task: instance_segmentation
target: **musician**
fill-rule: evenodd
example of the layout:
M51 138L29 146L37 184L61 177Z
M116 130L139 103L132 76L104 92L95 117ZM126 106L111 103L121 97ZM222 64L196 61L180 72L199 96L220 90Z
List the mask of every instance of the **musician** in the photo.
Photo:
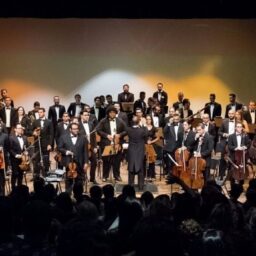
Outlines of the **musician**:
M170 159L167 154L170 154L173 159L174 157L175 151L182 146L183 136L184 131L181 123L179 114L174 114L172 123L168 123L164 128L164 154L164 158L168 174L170 175L172 171L173 163Z
M153 107L153 111L151 115L153 120L154 126L157 127L155 128L164 127L164 116L161 112L161 108L159 104L158 104Z
M128 169L128 183L133 186L134 184L135 175L138 175L138 186L139 190L143 190L144 180L144 174L143 172L144 168L145 148L145 144L147 140L147 129L144 127L140 127L139 125L139 121L138 117L134 116L132 120L132 126L126 128L129 139L129 145L127 153Z
M6 102L5 104L5 101L8 96L8 94L7 89L1 89L1 94L2 98L0 99L0 103L2 103L2 106L5 106ZM14 103L12 99L11 101L11 107L15 108L14 107Z
M146 94L144 91L141 91L139 95L139 99L135 101L134 106L134 114L137 108L140 108L142 111L144 116L146 114L146 110L147 108L145 100Z
M58 143L59 138L63 135L69 132L70 118L68 112L64 112L62 116L62 121L58 123L56 130L55 138L57 143Z
M214 142L213 138L209 133L205 131L205 127L203 123L199 123L196 128L196 132L195 141L196 139L194 150L194 156L197 157L202 157L206 162L206 167L204 173L204 177L205 181L209 180L210 175L211 155L214 148Z
M17 118L17 113L15 109L11 106L11 102L12 102L10 97L6 97L5 100L5 107L3 107L0 111L0 117L5 124L6 128L8 132L9 135L11 131L11 128L15 126L15 122Z
M79 94L77 94L73 97L75 98L75 102L70 103L70 104L67 111L68 112L70 117L80 117L80 113L84 108L85 104L81 102L81 95Z
M155 98L159 104L161 108L161 112L162 114L166 114L168 111L168 105L167 107L168 99L168 95L163 89L163 83L159 83L161 82L157 83L157 91L153 93L153 98Z
M38 141L35 143L35 148L36 156L34 159L34 174L37 176L41 175L40 174L40 170L42 170L42 175L45 176L49 169L49 154L53 147L53 137L54 139L53 126L51 120L47 119L46 120L45 112L45 108L39 108L38 112L39 116L39 119L37 119L33 122L32 126L33 134L36 137L34 138ZM40 143L41 147L39 145Z
M222 106L214 100L216 100L216 95L213 93L211 93L209 97L210 100L211 101L205 104L205 108L204 113L209 115L210 121L214 121L214 118L218 116L218 117L221 116L222 110Z
M173 120L173 117L176 112L174 108L175 107L170 107L169 109L169 113L167 117L165 117L164 122L164 126L168 123L170 122L171 124Z
M146 114L152 114L154 106L157 106L155 105L159 104L155 98L151 97L149 97L147 101L147 104L148 106L146 110Z
M88 105L86 103L83 110L88 111L86 112L90 113L89 118L90 123L91 122L96 126L98 123L98 121L95 115L96 114L91 113L91 107Z
M174 103L173 102L173 107L175 110L176 111L178 110L179 111L183 108L183 104L184 94L183 92L178 92L178 101Z
M184 131L182 144L183 148L183 149L187 149L191 154L192 155L195 145L196 142L195 137L196 133L191 128L191 122L189 121L184 121L183 123L183 127Z
M205 132L207 132L212 136L215 141L216 138L216 126L212 123L210 121L209 115L208 113L204 113L202 116L202 120L205 128Z
M248 111L245 112L243 116L244 118L244 120L246 120L248 124L256 124L256 102L252 100L250 100L248 107Z
M110 106L114 105L114 101L113 100L112 95L109 94L107 95L106 96L107 105L105 106L105 110Z
M97 96L97 97L94 98L94 103L95 103L93 107L91 108L90 113L95 115L96 118L98 122L105 117L106 113L105 114L105 110L102 106L102 103L100 99L101 98Z
M139 124L141 127L146 126L146 120L144 116L143 115L142 109L138 108L135 110L135 114L138 118L139 122Z
M120 118L127 126L128 124L128 118L126 113L119 110L121 109L120 104L121 103L116 102L114 104L115 109L116 107L117 113L116 117Z
M145 127L147 128L147 139L146 144L151 145L153 147L151 151L152 153L156 154L154 147L154 143L158 141L159 139L159 137L157 135L157 128L155 128L153 124L153 120L151 115L147 115L146 118L146 123ZM155 178L155 161L152 161L148 163L148 170L147 177L151 183ZM152 155L154 156L150 156L152 159L156 160L156 155ZM147 162L150 159L146 159Z
M122 139L126 134L125 128L125 124L121 119L116 117L117 113L117 109L112 106L110 106L107 110L107 114L106 118L102 119L98 125L97 124L97 129L98 133L101 137L100 146L103 153L105 147L111 145L116 146L117 140L123 141L122 140ZM109 156L104 156L102 157L103 161L103 177L102 182L106 182L109 176L109 174L111 166L113 167L113 174L116 181L121 181L120 172L120 166L121 156L122 158L121 150L117 150L116 154Z
M101 106L105 111L105 109L107 105L105 101L106 100L104 95L100 95L99 97L100 97Z
M15 187L17 183L17 187L18 186L22 185L23 174L23 170L19 166L22 162L22 156L23 154L27 154L26 158L27 156L28 158L28 153L25 149L29 146L28 145L27 137L23 135L23 127L19 122L15 127L14 131L15 133L9 137L10 153L10 160L12 168L12 174L11 181L12 191Z
M119 94L118 95L118 102L122 105L121 103L124 102L134 102L134 94L129 92L129 86L128 84L124 84L123 87L123 92Z
M35 101L33 105L34 108L32 108L34 109L28 112L28 117L29 117L31 121L31 126L33 122L37 119L39 119L38 109L40 108L40 102L36 101Z
M57 123L58 124L60 122L64 112L66 112L65 106L60 104L60 97L58 96L54 96L53 100L55 104L49 107L48 115L48 119L52 121L53 126L54 130L54 134L56 134Z
M66 191L71 194L74 183L83 182L85 181L84 173L86 172L88 165L88 141L85 136L79 135L79 125L75 123L70 124L69 132L61 136L58 142L58 149L62 155L62 164L66 167L67 173L72 170L68 169L72 166L68 165L74 161L77 168L73 171L77 171L77 177L74 179L66 178ZM73 160L72 159L73 156Z
M97 160L96 155L97 151L96 132L94 132L95 128L94 124L91 122L89 120L90 113L84 110L81 114L81 120L79 128L79 133L84 136L85 136L88 141L88 152L90 163L90 183L91 181L94 185L98 185L97 181L96 183L95 175L97 164Z
M185 98L182 103L183 104L183 108L181 109L179 109L180 113L180 115L181 119L186 118L187 118L193 115L193 112L190 108L190 103L189 99Z
M236 94L232 93L230 93L229 96L230 105L229 103L226 107L225 116L225 118L229 118L228 117L229 110L233 110L235 112L238 110L242 109L243 105L242 104L237 102L236 99Z
M3 132L4 124L0 122L0 196L4 196L5 194L5 176L8 163L8 162L9 142L7 133Z
M32 134L32 130L31 121L28 116L28 115L25 114L25 111L23 107L21 106L20 105L17 109L17 113L15 123L16 126L19 122L21 124L24 129L23 130L23 134L26 136L31 136Z
M239 110L235 112L235 121L238 122L242 123L244 128L243 129L244 132L249 133L249 127L247 121L244 119L242 110Z
M228 144L229 154L232 161L235 162L235 152L238 151L243 150L247 150L250 146L250 140L248 136L243 130L243 125L241 122L237 122L235 128L235 133L231 134L228 138ZM235 181L231 179L231 183ZM242 164L247 164L245 163L244 163ZM243 183L243 181L240 182Z
M228 137L235 132L235 111L233 110L229 110L228 114L228 118L224 119L218 133L222 141L224 141L224 144L226 144L227 140Z

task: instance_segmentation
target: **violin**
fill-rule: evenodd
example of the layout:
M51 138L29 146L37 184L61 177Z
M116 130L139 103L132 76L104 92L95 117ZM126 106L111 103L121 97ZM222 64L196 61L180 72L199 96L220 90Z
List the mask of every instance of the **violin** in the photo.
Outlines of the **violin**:
M75 163L73 155L72 156L72 160L68 165L67 178L71 179L75 179L78 175L77 168L77 164Z
M29 156L28 151L25 150L21 155L21 163L19 165L21 171L27 171L25 172L29 171L30 167L30 160Z
M190 152L182 147L182 148L177 149L175 152L175 159L177 163L182 167L178 168L175 168L178 173L176 173L176 176L180 177L184 182L186 185L190 186L191 184L191 178L190 180L191 175L190 170L187 165L188 165L189 158L190 156Z

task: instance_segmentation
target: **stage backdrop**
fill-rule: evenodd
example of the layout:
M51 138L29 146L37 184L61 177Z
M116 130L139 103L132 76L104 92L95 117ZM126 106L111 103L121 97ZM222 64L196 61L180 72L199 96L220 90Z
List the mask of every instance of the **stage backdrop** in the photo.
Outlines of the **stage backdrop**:
M196 111L203 107L212 92L216 93L218 102L225 106L228 102L228 94L232 92L237 93L239 101L245 104L251 99L255 99L256 69L256 20L198 20L194 19L182 20L138 20L116 19L0 19L0 88L6 88L13 99L16 107L20 105L24 106L27 111L31 109L34 101L38 100L48 109L54 95L60 95L62 103L66 106L72 101L75 93L81 93L83 102L92 105L94 96L112 94L115 100L122 89L122 85L128 83L137 100L140 91L146 91L146 97L152 96L158 82L162 82L169 95L169 105L176 101L178 91L182 91L191 101L191 108Z

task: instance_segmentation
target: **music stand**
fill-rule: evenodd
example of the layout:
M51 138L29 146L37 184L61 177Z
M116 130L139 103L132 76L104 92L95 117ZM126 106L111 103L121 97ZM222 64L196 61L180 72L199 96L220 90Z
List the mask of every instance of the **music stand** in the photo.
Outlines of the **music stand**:
M133 112L134 110L134 103L132 102L122 102L121 104L122 106L122 110L125 112Z
M223 120L221 116L216 116L214 119L214 121L216 125L217 128L221 127Z

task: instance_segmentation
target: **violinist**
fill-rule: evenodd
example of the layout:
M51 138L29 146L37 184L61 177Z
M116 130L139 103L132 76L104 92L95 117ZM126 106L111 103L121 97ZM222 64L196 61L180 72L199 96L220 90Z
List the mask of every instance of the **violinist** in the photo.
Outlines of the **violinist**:
M247 157L244 159L241 158L243 157L238 157L241 159L237 159L237 157L242 151L245 151L246 156L248 152L246 152L250 145L250 140L248 136L243 130L243 125L241 122L237 122L236 125L235 129L235 133L229 136L228 141L228 147L231 160L238 166L246 166L247 162ZM235 182L236 178L234 176L234 172L238 171L234 169L233 170L231 182ZM242 178L238 181L242 184L244 180L245 176L245 174L246 173L242 173ZM241 171L243 172L243 170L239 170ZM245 160L246 162L242 161Z
M90 183L91 181L94 185L98 185L98 184L95 178L95 174L97 165L97 160L96 155L97 151L96 132L94 132L95 127L93 123L89 121L90 113L86 111L82 111L81 114L81 120L79 130L80 130L80 134L86 137L87 141L88 139L89 146L88 151L89 149L90 170Z
M6 195L5 194L5 173L8 161L7 162L8 157L9 145L8 134L3 131L4 129L4 124L0 122L0 196Z
M66 191L71 193L73 184L76 183L83 183L85 179L85 173L87 169L88 165L88 143L87 139L83 136L79 134L79 125L75 123L70 123L69 133L65 134L61 136L58 142L58 147L57 145L58 150L62 155L62 165L66 167L67 172L66 179ZM67 174L71 171L75 173L74 178L71 177ZM70 171L70 163L74 163L73 167L75 168Z
M22 162L22 158L25 153L28 157L28 154L25 148L29 146L28 145L27 137L23 135L24 131L24 128L19 122L15 127L14 131L15 133L9 137L10 153L10 160L12 168L12 174L11 181L12 191L16 185L17 184L18 186L22 185L23 174L23 170L19 166Z
M205 181L209 180L210 176L210 170L211 158L211 154L214 148L214 142L213 138L209 133L205 131L205 128L203 123L199 123L196 128L196 132L195 139L196 140L194 150L194 156L199 157L200 157L206 161L206 167L204 173L204 177Z
M146 127L148 132L147 135L147 145L148 145L153 149L148 152L147 151L148 157L150 159L145 160L149 162L148 165L148 178L150 182L154 180L155 180L155 167L156 153L154 147L154 143L158 141L159 139L157 135L157 127L156 129L153 125L153 121L151 115L147 115L146 118Z
M103 153L105 147L110 145L114 145L119 146L123 138L126 134L125 130L126 126L124 122L119 118L116 117L117 111L114 106L109 106L106 112L107 117L101 120L97 127L98 134L101 136L100 146ZM109 176L111 166L113 166L113 174L116 181L121 181L120 172L120 166L122 155L121 148L116 149L116 154L109 156L102 156L103 162L103 177L102 182L106 182ZM118 142L119 139L119 144Z

